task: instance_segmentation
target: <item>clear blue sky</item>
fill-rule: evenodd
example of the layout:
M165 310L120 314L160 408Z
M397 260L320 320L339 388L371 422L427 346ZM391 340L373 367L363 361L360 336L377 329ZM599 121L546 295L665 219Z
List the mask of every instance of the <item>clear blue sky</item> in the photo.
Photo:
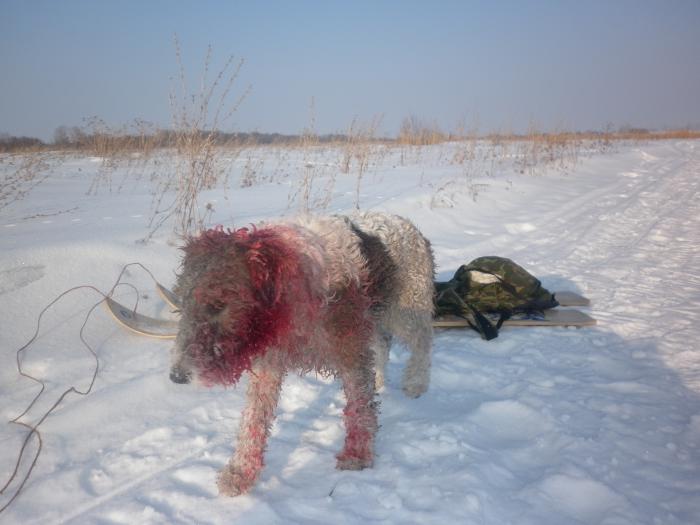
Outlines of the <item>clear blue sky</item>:
M540 129L602 129L606 124L651 127L700 126L700 0L402 1L202 1L0 0L0 132L51 139L57 125L80 125L84 117L96 115L115 125L138 117L168 127L170 120L169 94L178 71L172 36L179 35L188 81L197 84L208 44L214 48L213 70L219 68L230 53L247 60L239 81L240 90L252 84L252 91L227 129L296 133L308 125L310 100L314 96L317 131L343 131L355 117L366 121L383 114L382 132L395 134L402 119L410 114L436 121L447 131L461 120L482 130L522 131L533 121Z

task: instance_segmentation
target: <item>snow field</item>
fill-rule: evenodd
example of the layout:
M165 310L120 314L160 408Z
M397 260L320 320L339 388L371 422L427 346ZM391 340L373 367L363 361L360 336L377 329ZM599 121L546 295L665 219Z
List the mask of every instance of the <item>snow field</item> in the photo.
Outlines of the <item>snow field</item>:
M510 257L541 278L549 289L570 289L590 296L599 326L585 329L511 328L489 343L467 330L436 330L430 392L415 401L403 397L398 384L407 357L401 348L392 348L387 387L379 395L381 410L374 468L359 472L335 471L334 454L341 448L343 396L337 383L312 376L287 378L260 482L250 494L231 499L216 496L215 475L231 454L247 381L232 389L204 390L168 382L169 342L135 336L119 328L102 308L94 311L84 336L100 357L100 371L92 394L69 397L41 428L45 448L22 495L0 517L1 523L263 523L643 524L691 524L700 522L700 327L700 146L694 141L620 145L615 152L587 156L567 172L550 169L532 177L521 173L506 161L467 178L463 166L450 164L452 144L416 150L404 165L389 154L365 176L361 189L360 206L398 213L412 219L433 243L441 280L470 259L492 254ZM148 178L128 179L121 191L84 195L100 164L86 157L56 162L48 179L26 198L0 211L0 416L5 422L22 412L39 388L16 373L15 352L31 337L40 310L67 288L88 283L108 292L125 263L140 261L164 284L172 285L180 254L167 230L144 245L150 201ZM101 298L82 289L67 296L45 315L39 339L25 352L24 367L47 382L47 390L26 419L34 422L67 387L86 388L95 363L77 336L88 310ZM260 150L256 183L249 187L206 193L215 206L214 222L235 226L288 213L290 194L298 184L293 166L307 154L285 152L289 171L280 170L279 152ZM314 196L325 197L328 177L335 177L328 212L349 212L354 206L355 179L335 172L331 161L320 157ZM139 310L151 315L169 315L146 272L132 266L123 278L139 290ZM5 423L0 428L0 485L12 469L26 429ZM128 305L136 297L133 288L120 285L115 296Z

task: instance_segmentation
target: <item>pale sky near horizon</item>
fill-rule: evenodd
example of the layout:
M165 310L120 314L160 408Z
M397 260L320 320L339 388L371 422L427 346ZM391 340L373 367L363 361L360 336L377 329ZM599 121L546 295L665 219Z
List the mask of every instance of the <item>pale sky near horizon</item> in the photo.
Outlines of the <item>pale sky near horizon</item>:
M355 118L365 122L381 115L380 133L395 136L402 119L410 115L438 124L447 132L462 123L480 131L524 131L531 123L540 129L588 130L624 126L655 128L700 127L700 0L379 1L182 1L0 0L0 132L52 140L55 127L81 125L85 117L98 116L114 126L138 117L166 128L171 122L169 99L178 71L173 35L179 36L187 79L194 88L200 77L208 44L213 47L212 71L217 72L231 53L246 60L237 84L238 94L251 84L251 92L224 130L297 133L310 124L312 96L316 130L321 133L343 132Z

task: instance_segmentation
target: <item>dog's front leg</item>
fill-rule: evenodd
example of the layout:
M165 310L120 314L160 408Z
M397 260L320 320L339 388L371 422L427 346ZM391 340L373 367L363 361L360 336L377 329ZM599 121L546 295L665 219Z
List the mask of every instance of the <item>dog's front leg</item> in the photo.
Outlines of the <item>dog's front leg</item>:
M259 476L264 464L264 453L272 424L285 372L283 367L269 358L263 358L256 363L250 374L250 381L247 393L247 405L242 415L237 444L234 455L225 468L219 473L218 486L220 494L230 496L235 496L248 491L254 484ZM273 349L267 353L274 353Z
M378 403L375 399L375 379L372 367L372 357L368 355L360 360L359 367L351 370L342 370L340 374L347 402L344 412L344 417L346 429L346 436L343 449L337 456L337 468L348 470L359 470L373 465L374 451L374 439L378 426L377 417Z

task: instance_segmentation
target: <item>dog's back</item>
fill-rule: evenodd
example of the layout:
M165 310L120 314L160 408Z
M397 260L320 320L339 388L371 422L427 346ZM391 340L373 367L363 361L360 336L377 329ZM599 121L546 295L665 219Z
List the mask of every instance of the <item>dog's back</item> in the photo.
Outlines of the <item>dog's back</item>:
M433 295L434 265L432 251L429 242L411 222L401 216L372 212L367 212L350 218L355 225L366 234L377 238L382 244L396 269L396 274L393 279L393 290L390 299L392 303L403 308L412 309L429 310L432 316L433 302Z

